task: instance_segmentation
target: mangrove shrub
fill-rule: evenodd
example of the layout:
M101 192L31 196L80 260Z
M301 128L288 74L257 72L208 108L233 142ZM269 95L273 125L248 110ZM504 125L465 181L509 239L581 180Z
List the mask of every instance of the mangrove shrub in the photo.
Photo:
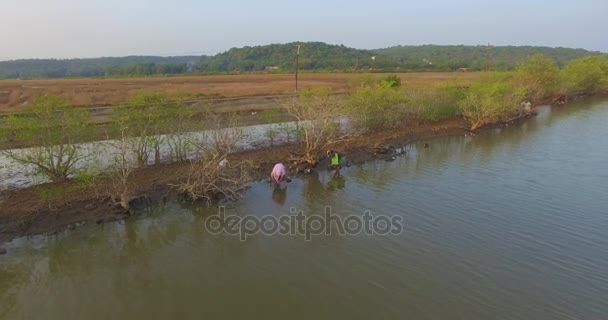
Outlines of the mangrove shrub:
M463 99L458 104L462 115L470 122L472 131L476 130L484 125L506 120L517 113L521 102L524 97L523 91L517 89L509 79L493 76L472 84L467 91Z
M457 115L459 111L458 102L464 98L466 91L461 85L455 82L450 82L443 84L414 88L407 91L409 101L408 103L416 113L418 119L425 121L437 121L449 118Z
M131 145L131 149L135 153L137 161L140 166L148 163L150 154L154 154L154 162L159 163L161 159L160 152L162 144L167 143L167 136L163 133L171 133L178 134L186 130L190 115L186 109L178 102L166 96L157 94L143 94L131 98L125 106L118 107L114 108L113 119L113 123L115 135L128 138L127 140ZM183 156L185 147L172 140L172 150L174 150L178 158Z
M77 172L77 164L86 157L82 151L82 145L77 143L87 137L91 132L88 125L90 115L88 110L71 107L65 98L56 96L47 95L37 98L33 103L33 107L20 115L12 115L7 118L5 126L3 130L5 137L16 140L30 148L22 150L3 150L2 154L18 164L34 167L35 172L54 182L64 181Z
M407 100L404 92L388 85L387 86L367 87L359 90L349 98L348 102L350 117L354 127L365 130L376 130L396 127L401 124L403 120L407 115L406 104Z
M604 56L591 56L572 60L562 71L562 78L565 84L567 91L574 93L593 94L605 92L608 92L608 57Z
M524 89L527 97L531 100L536 101L548 96L553 95L558 89L560 82L559 70L555 62L551 59L541 54L537 54L532 56L525 61L518 65L515 75L515 80L518 86Z

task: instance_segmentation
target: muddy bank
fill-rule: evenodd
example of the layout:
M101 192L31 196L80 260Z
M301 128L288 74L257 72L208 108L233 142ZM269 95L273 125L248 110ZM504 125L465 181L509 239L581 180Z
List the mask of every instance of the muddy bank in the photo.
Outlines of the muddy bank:
M118 205L114 184L111 178L101 178L92 185L88 186L79 185L74 181L58 184L48 184L6 193L0 197L0 244L19 237L53 233L66 229L72 229L84 224L96 224L128 218L131 214ZM468 122L460 117L439 122L422 124L372 133L353 139L346 144L336 145L335 149L344 154L351 164L361 164L378 159L391 160L399 149L415 141L424 141L440 137L470 134ZM135 170L129 180L132 198L131 204L133 211L151 204L166 201L175 201L181 198L169 187L188 176L190 165L189 161L179 163L155 165ZM288 160L301 151L299 145L283 145L230 154L229 160L235 162L246 160L253 162L252 179L265 179L276 162L282 162L289 166L290 175L302 174L303 167ZM325 159L316 167L323 171L327 164ZM527 117L515 117L510 122L520 121ZM502 123L494 126L506 125ZM493 127L487 126L482 129Z

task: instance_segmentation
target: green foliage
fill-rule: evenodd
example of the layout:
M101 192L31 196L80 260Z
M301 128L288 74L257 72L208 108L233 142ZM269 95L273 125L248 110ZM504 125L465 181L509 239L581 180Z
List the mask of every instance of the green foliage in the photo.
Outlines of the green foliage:
M61 186L45 186L40 188L38 192L41 200L45 202L51 202L55 200L61 199L64 196L65 192L65 188Z
M476 70L512 70L520 62L535 54L543 54L555 60L561 67L573 59L598 53L580 49L522 46L518 47L512 46L457 46L428 45L418 46L400 46L375 50L360 50L349 48L339 45L330 45L318 42L301 43L300 70L351 70L356 66L364 70L372 67L372 56L377 57L373 62L374 69L389 70L435 71L454 71L462 67L466 67ZM254 47L234 48L203 61L199 66L200 70L209 72L228 71L238 71L242 72L261 71L268 67L279 67L279 70L291 71L294 67L295 46L299 43L289 43ZM486 57L491 54L491 61Z
M274 145L274 142L277 137L284 136L286 142L289 143L292 141L292 137L298 136L297 128L287 122L281 122L285 120L281 115L278 109L269 109L265 110L261 113L261 117L265 124L269 124L264 135L270 140L271 146Z
M268 67L277 67L278 70L289 71L293 70L295 65L294 61L297 45L301 45L299 60L300 69L305 70L343 70L353 68L357 60L363 62L363 66L368 66L371 62L371 58L374 54L371 51L348 48L342 45L330 45L319 42L272 44L270 45L238 48L234 48L219 54L206 61L202 62L199 68L204 71L238 71L243 72L260 71L264 70Z
M87 125L90 116L89 111L71 107L65 99L61 97L45 95L38 98L34 101L33 106L27 113L20 115L12 115L7 118L3 133L31 148L27 150L2 150L3 154L18 164L32 166L36 172L54 182L64 181L77 171L77 163L85 158L81 152L81 146L77 143L91 134L90 126Z
M78 172L74 176L75 185L78 190L84 191L91 188L91 187L95 186L98 181L100 174L99 170L96 168L87 168L83 170Z
M458 104L462 114L471 124L471 130L475 130L487 124L505 120L518 112L520 103L524 96L524 92L516 88L510 79L503 76L493 75L472 84L467 91L464 98Z
M7 61L0 61L0 79L5 78L49 78L82 77L123 76L140 76L158 74L175 74L196 71L194 68L196 64L209 58L205 56L156 57L154 56L129 56L127 57L112 57L81 59L27 59Z
M195 113L194 109L185 106L179 103L169 102L163 105L165 109L163 113L165 118L164 123L160 126L159 130L169 134L166 138L166 142L170 150L172 160L177 161L183 161L187 159L189 154L194 150L194 146L191 140L185 134L192 131L195 128L196 124L193 118Z
M280 132L277 127L276 125L271 125L265 130L264 134L270 141L270 146L274 146L275 140L279 134Z
M600 53L580 49L519 46L445 46L441 45L399 46L374 50L362 50L350 48L340 45L331 45L319 42L275 44L262 46L234 48L214 56L155 57L151 56L134 56L115 58L75 59L56 60L50 59L37 59L6 61L0 61L0 78L50 78L79 77L168 75L195 72L204 72L210 74L233 72L293 72L296 45L301 44L301 53L299 58L301 70L348 71L355 69L368 70L373 66L374 69L397 71L454 71L462 67L470 68L474 70L511 70L531 55L542 54L554 60L560 67L566 65L570 60ZM372 61L373 55L377 58Z
M151 63L145 63L143 64L137 64L125 66L115 66L107 67L105 71L105 76L142 76L159 75L181 74L185 73L188 69L188 65L185 63L165 63L161 64Z
M593 56L572 60L562 71L562 78L565 84L567 91L591 94L604 92L608 92L608 56Z
M381 79L379 84L381 87L390 88L396 88L401 86L401 79L396 75L391 75Z
M140 166L147 164L150 153L154 153L154 159L155 163L160 163L160 149L164 142L173 143L171 147L177 158L183 158L186 151L182 141L176 141L174 136L169 140L165 133L171 133L176 135L186 132L192 112L181 104L176 100L164 95L156 94L145 94L132 97L125 106L115 108L113 115L113 129L116 136L128 137Z
M542 54L557 62L558 66L563 66L574 59L599 53L582 49L560 48L529 46L489 46L443 45L423 45L419 46L398 46L373 51L378 55L375 65L380 68L387 69L398 67L405 70L420 71L455 71L459 68L464 67L476 70L488 70L502 71L514 69L518 63L524 61L530 56L537 54Z
M274 147L274 142L278 135L280 134L279 127L276 123L280 121L280 117L277 109L269 109L265 110L261 113L261 117L264 123L268 125L266 129L264 134L270 141L270 145Z
M430 121L437 121L450 118L455 116L459 113L458 102L465 98L466 91L461 85L455 82L413 89L408 91L408 96L411 100L408 104L412 106L423 120Z
M532 56L525 61L518 65L515 76L515 80L521 88L523 88L526 92L527 97L532 100L539 100L555 93L558 88L560 80L559 75L559 70L556 64L552 59L541 54L537 54Z
M350 97L348 105L350 106L349 112L354 125L359 128L367 130L374 130L395 127L402 123L403 119L407 116L405 105L407 101L405 94L401 91L388 85L381 85L374 88L362 88Z
M157 94L145 94L132 97L125 106L114 108L112 126L116 139L109 141L115 151L111 156L112 164L110 176L113 182L114 194L123 208L129 209L129 200L131 196L132 188L129 179L133 170L137 165L142 166L149 164L149 155L154 154L154 164L159 164L161 160L161 146L168 146L173 161L185 161L194 149L193 141L184 134L191 128L193 111L179 102L181 96L173 97Z
M275 123L280 121L280 117L279 112L277 109L270 109L262 111L260 115L265 124L270 124Z

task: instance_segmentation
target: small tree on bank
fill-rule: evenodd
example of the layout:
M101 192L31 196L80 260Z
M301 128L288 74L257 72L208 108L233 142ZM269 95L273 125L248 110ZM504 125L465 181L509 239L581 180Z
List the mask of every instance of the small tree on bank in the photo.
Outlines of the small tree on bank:
M86 157L82 151L82 146L76 142L81 141L91 132L88 125L90 115L88 111L70 106L65 98L56 96L46 95L38 98L34 101L33 106L27 113L20 115L13 115L7 118L5 127L3 131L6 138L18 140L29 149L18 150L3 150L2 153L17 164L34 167L35 172L54 182L60 182L64 181L77 172L77 164Z
M203 200L209 204L214 200L224 199L232 201L237 200L245 189L247 189L247 183L250 179L250 174L252 165L249 161L229 162L225 165L219 165L220 160L226 155L215 155L210 155L198 160L192 161L187 177L183 181L171 185L176 191L192 200L198 201Z
M348 104L351 115L352 124L359 129L372 131L382 129L398 127L404 120L408 114L408 110L406 105L407 101L405 93L392 85L393 82L385 82L385 85L363 88L359 90L349 98Z
M136 157L139 166L148 165L150 154L153 154L155 164L161 163L161 149L162 145L168 142L166 133L179 134L186 129L185 122L190 116L179 102L163 95L157 94L143 94L131 98L125 106L117 107L114 109L113 120L115 135L125 137L129 137L128 141L131 143L131 148ZM183 141L171 141L171 147L183 154L183 145Z
M207 108L202 115L208 125L203 136L190 142L199 155L198 159L190 161L190 166L186 178L180 182L172 185L179 193L193 200L205 200L208 204L212 201L220 199L235 200L239 197L242 191L246 189L252 165L247 161L240 161L228 160L229 155L247 138L247 134L238 121L238 115L233 113L219 114Z
M307 90L301 92L300 97L289 102L285 107L288 113L296 119L304 149L304 152L299 159L295 160L313 165L317 163L319 154L333 144L345 141L349 138L348 133L341 129L341 121L346 119L348 115L344 102L341 98L332 95L331 89L325 88L319 88L315 89Z
M524 95L522 91L516 89L509 79L502 79L494 77L490 77L484 81L475 82L469 88L464 98L458 103L461 113L471 124L471 131L474 131L485 125L505 120L517 113Z
M565 84L565 90L573 93L594 94L608 92L608 57L604 56L591 56L572 60L561 72L562 79Z
M133 171L137 166L136 155L131 148L135 143L134 138L128 135L128 121L114 121L113 126L114 134L116 135L114 139L108 139L107 144L113 152L108 155L110 160L109 175L112 181L112 196L119 205L126 210L130 209L129 205L131 198L131 186L129 182L130 177Z
M537 54L532 56L518 66L514 79L519 87L525 89L527 98L536 101L554 94L558 89L560 81L559 74L559 70L555 62L551 59L541 54Z

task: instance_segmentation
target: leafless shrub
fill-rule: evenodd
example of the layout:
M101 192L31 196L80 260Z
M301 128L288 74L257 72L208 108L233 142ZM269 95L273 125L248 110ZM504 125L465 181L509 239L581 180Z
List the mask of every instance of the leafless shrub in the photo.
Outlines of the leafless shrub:
M115 140L108 140L107 144L113 152L109 157L111 161L108 174L112 182L112 190L109 191L113 200L121 207L127 211L131 208L129 204L132 196L132 188L129 179L133 171L137 166L137 155L133 153L132 147L135 144L133 140L138 138L131 137L128 133L128 127L124 122L122 128L116 123L116 128L120 134Z
M232 201L238 199L243 191L247 188L247 183L250 179L249 173L252 167L251 163L246 161L234 163L229 162L224 166L219 165L220 162L227 154L204 158L191 163L190 171L186 180L180 183L172 185L178 192L193 200L203 200L209 203L214 200L222 198L227 199Z
M210 158L217 157L231 153L235 150L236 146L246 138L246 134L243 128L238 125L236 115L230 114L220 114L207 110L204 114L206 123L208 121L207 129L204 136L199 140L192 141L192 145L202 157Z
M288 102L285 106L287 112L297 120L297 129L303 145L304 153L295 157L292 161L314 165L318 160L318 155L331 145L345 141L351 138L353 133L343 129L340 121L346 119L347 111L345 104L342 98L332 95L330 89L322 88L315 89L303 91L299 97Z

